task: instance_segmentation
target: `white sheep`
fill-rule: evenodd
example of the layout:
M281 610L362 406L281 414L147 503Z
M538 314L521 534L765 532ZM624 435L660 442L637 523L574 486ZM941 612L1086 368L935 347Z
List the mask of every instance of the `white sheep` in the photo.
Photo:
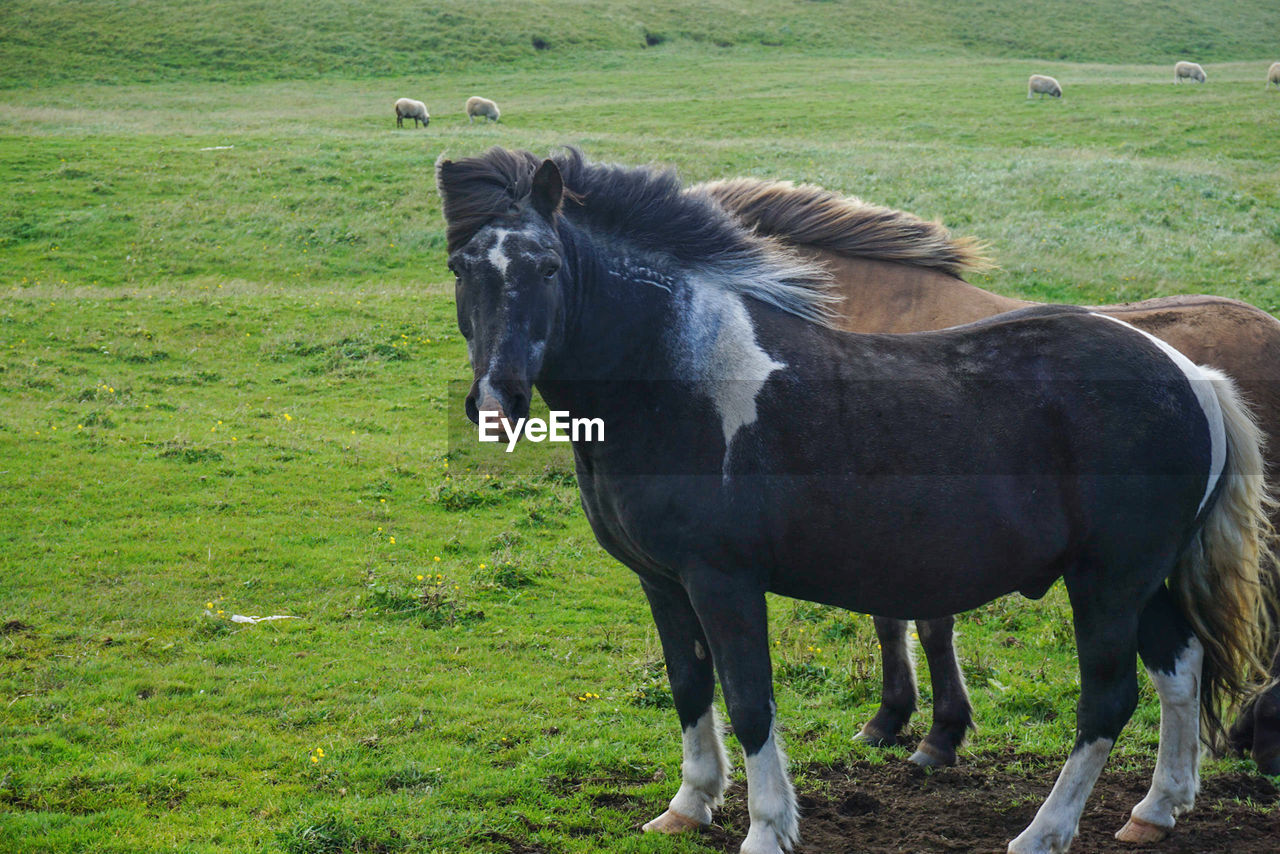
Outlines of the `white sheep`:
M1264 88L1274 83L1280 89L1280 61L1273 63L1270 67L1268 73L1267 82L1264 86Z
M423 128L428 125L430 117L426 106L423 102L407 98L400 98L395 103L397 127L403 127L403 118L413 118L415 129L420 121Z
M1202 67L1196 63L1185 61L1180 61L1176 63L1174 71L1175 75L1175 83L1180 83L1185 78L1201 83L1206 82L1206 76Z
M466 102L466 107L469 123L473 121L475 117L487 118L497 122L500 118L500 112L496 103L488 99L472 95Z
M1034 93L1039 93L1042 99L1046 94L1052 97L1062 98L1062 92L1061 86L1055 78L1044 75L1034 74L1029 77L1027 98L1030 99Z

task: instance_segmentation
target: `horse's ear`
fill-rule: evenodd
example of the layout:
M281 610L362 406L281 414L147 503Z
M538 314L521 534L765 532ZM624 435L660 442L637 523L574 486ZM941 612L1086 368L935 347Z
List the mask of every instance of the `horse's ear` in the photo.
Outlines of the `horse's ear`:
M549 220L553 218L555 213L559 210L563 195L563 181L561 173L555 162L547 158L537 169L532 179L531 200L536 211Z

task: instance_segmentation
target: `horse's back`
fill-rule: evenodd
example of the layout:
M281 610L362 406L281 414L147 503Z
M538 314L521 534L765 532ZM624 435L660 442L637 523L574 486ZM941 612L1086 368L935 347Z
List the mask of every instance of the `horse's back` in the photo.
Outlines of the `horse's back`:
M1170 343L1198 364L1211 365L1227 372L1236 380L1257 379L1280 383L1280 321L1265 311L1243 301L1208 295L1178 295L1125 304L1100 307L1094 310L1127 322Z

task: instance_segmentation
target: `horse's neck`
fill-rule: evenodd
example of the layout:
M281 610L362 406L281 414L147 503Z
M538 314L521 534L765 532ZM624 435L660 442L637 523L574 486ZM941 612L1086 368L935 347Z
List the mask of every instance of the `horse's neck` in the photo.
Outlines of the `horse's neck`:
M564 324L548 357L550 370L560 380L585 381L642 379L664 373L662 347L653 347L655 339L661 339L670 322L669 293L662 293L660 284L631 283L620 281L614 271L618 265L610 258L591 251L588 241L581 233L573 231L564 235L565 246L571 257L565 293Z
M811 256L822 262L833 276L842 299L837 327L846 331L899 333L938 329L973 321L1033 304L987 292L951 275L934 270L905 264L848 257L827 252L809 252Z

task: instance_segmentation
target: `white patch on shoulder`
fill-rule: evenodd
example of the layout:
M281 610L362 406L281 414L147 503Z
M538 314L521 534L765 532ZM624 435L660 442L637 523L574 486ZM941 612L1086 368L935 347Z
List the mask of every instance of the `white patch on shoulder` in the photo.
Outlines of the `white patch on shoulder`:
M1204 493L1197 512L1202 511L1226 466L1226 434L1224 418L1209 370L1197 365L1171 345L1155 336L1124 321L1098 312L1091 312L1095 315L1125 326L1142 335L1159 347L1183 372L1201 406L1207 421L1211 443L1211 463Z
M694 283L690 289L691 297L678 340L678 357L683 371L713 403L719 416L726 447L724 459L726 471L733 440L739 430L755 422L758 417L756 402L760 390L773 372L788 367L785 363L774 360L757 343L754 326L742 298L711 285L704 286Z

